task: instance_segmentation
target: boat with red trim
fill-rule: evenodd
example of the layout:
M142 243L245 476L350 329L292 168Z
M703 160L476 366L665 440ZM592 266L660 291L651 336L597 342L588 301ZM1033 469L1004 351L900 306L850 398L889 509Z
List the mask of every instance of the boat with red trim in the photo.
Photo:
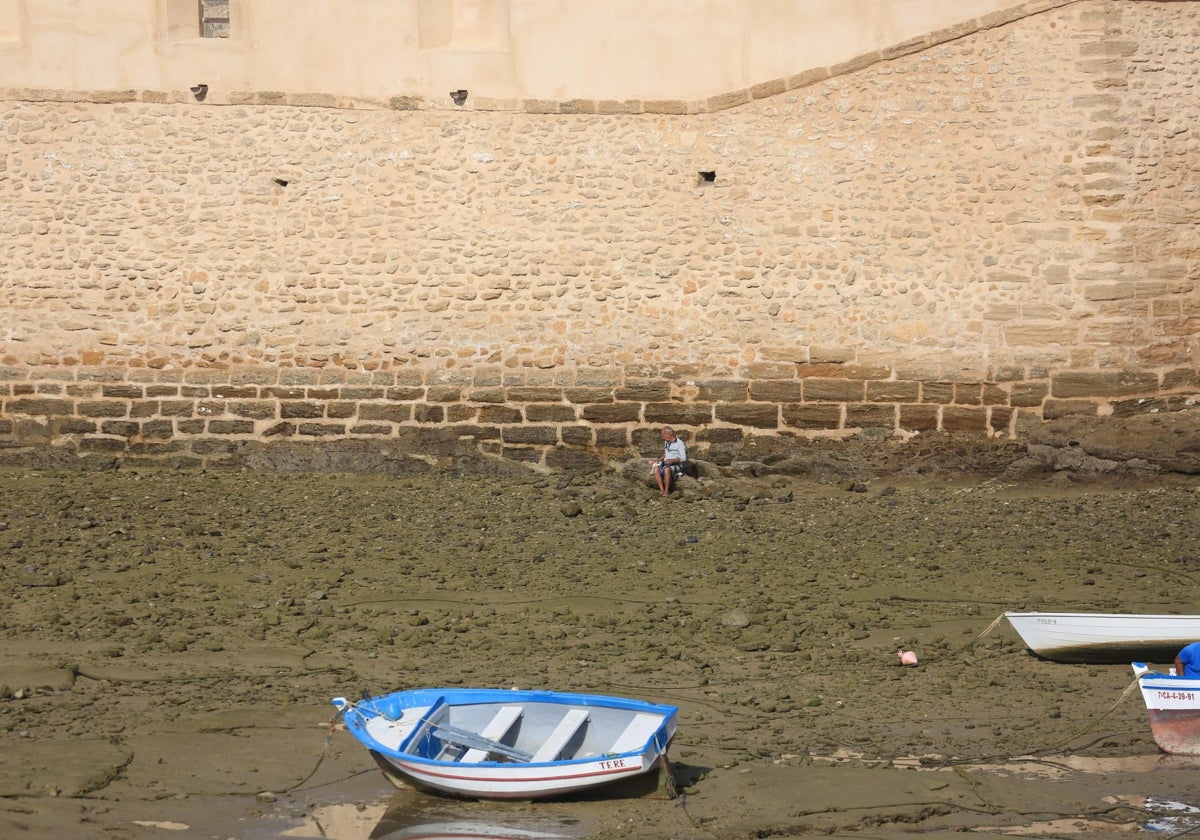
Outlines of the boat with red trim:
M366 747L392 783L461 797L491 799L534 799L567 796L667 767L667 751L676 731L677 707L606 695L529 690L473 688L427 688L396 692L351 702L342 696L332 699L349 732Z

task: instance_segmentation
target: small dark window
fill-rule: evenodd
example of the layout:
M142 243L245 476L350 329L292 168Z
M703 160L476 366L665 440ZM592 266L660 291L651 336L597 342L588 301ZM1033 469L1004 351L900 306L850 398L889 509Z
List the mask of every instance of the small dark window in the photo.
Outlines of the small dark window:
M698 172L698 184L712 183L715 182L716 176L716 172L713 170L703 170Z

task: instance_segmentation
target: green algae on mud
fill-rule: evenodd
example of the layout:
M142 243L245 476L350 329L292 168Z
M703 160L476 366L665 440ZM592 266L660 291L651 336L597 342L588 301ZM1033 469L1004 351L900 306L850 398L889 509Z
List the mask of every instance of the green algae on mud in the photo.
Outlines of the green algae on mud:
M1197 603L1179 600L1200 575L1200 494L1193 486L1069 489L960 482L879 483L862 492L786 478L693 482L677 501L611 476L588 479L170 472L65 473L0 470L0 541L5 584L0 595L0 746L19 759L0 768L0 825L95 830L97 836L140 836L136 821L185 816L197 831L226 811L262 812L258 792L311 791L371 768L367 754L343 732L326 741L334 696L438 684L535 687L623 694L681 706L680 731L671 756L686 793L686 826L722 837L906 826L930 830L1023 824L1038 814L1087 815L1149 786L1195 783L1194 767L1155 774L1105 774L1103 784L1061 780L1043 794L1021 773L961 773L1025 754L1139 757L1156 753L1137 698L1119 703L1132 674L1125 666L1062 666L1032 658L1005 624L979 637L1003 610L1193 611ZM587 808L599 836L681 836L679 805L637 800ZM900 648L917 651L919 667L900 667ZM1137 810L1118 810L1115 822L1134 823ZM913 759L946 772L914 773Z

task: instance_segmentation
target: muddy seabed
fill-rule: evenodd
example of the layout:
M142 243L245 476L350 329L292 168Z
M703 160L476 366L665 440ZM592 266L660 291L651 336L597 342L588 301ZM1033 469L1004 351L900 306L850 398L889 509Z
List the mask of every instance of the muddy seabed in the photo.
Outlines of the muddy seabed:
M858 485L774 477L747 483L692 481L681 498L667 499L615 476L583 479L117 471L79 473L0 471L0 752L0 836L73 838L368 837L384 809L449 808L481 822L558 819L575 837L730 838L827 834L862 837L988 832L1130 836L1172 806L1200 804L1200 766L1158 754L1128 665L1071 667L1030 656L1005 621L988 631L1003 610L1196 611L1200 565L1200 492L1192 484L1132 488L928 480ZM436 685L512 686L622 694L681 707L672 771L682 795L532 804L460 803L392 790L346 731L330 731L331 697ZM899 649L916 651L918 667L901 667ZM333 817L343 807L358 821Z

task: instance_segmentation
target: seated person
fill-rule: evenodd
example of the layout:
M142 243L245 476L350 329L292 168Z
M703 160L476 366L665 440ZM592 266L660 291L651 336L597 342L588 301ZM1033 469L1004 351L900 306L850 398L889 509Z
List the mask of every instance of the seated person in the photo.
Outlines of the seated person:
M652 464L652 473L662 496L670 495L674 482L682 473L683 469L682 464L687 460L686 447L682 440L677 437L670 426L664 426L661 430L661 435L664 442L664 453L662 458Z

